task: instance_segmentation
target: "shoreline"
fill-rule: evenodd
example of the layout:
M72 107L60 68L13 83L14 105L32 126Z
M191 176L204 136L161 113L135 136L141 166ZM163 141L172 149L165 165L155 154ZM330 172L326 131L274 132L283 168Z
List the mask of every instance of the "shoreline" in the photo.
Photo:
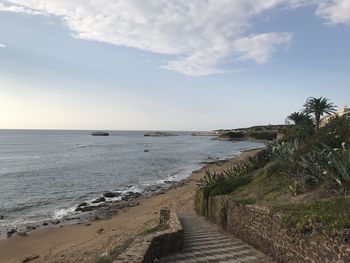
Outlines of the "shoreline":
M28 234L16 235L8 239L0 240L0 258L5 262L21 262L25 259L33 255L37 255L40 257L30 262L89 262L84 258L93 258L114 246L136 235L147 227L157 224L159 208L167 206L176 209L181 213L194 213L193 206L193 198L196 187L197 181L204 176L204 171L208 169L219 171L240 161L246 155L253 155L262 147L243 151L238 154L225 160L216 160L210 163L206 163L200 168L192 172L190 176L183 180L177 182L166 189L158 188L159 191L148 196L139 196L132 199L130 206L125 205L116 209L112 206L107 209L108 216L104 218L98 217L93 220L84 220L70 224L58 224L43 228L39 228L32 231ZM121 230L119 226L123 226Z

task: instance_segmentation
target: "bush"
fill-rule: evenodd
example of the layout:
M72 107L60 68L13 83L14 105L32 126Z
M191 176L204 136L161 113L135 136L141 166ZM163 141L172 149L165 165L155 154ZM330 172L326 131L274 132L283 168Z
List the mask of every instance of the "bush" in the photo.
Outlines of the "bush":
M333 120L325 126L319 129L319 131L309 140L308 145L310 148L314 145L320 145L320 142L332 148L340 148L342 143L346 143L346 145L350 145L350 118L343 116L345 117L339 117Z
M333 229L337 229L350 228L350 198L341 197L339 198L334 198L320 201L316 201L300 204L292 204L276 206L272 209L272 213L278 212L282 214L282 222L285 227L291 230L296 230L300 232L307 232L318 227L328 230Z
M286 131L285 136L283 139L285 141L291 141L296 139L300 139L305 140L308 138L309 138L314 134L314 130L313 126L307 126L307 127L296 125L292 125L294 126L290 126Z
M272 131L270 132L255 132L248 134L255 139L260 140L267 140L271 141L276 139L277 137L277 132Z
M221 133L220 137L227 138L236 139L240 139L244 137L244 134L240 132L227 132L222 134Z

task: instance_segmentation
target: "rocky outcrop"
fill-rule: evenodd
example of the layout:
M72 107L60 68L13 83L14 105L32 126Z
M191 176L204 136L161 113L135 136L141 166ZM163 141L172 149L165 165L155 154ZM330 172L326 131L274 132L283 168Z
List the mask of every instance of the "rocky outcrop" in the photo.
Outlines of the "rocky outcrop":
M177 134L168 132L151 132L149 133L145 133L144 136L155 137L165 137L174 136L178 136Z
M109 136L109 133L107 132L99 131L95 131L97 132L92 132L91 135L94 136Z
M121 193L115 192L107 192L102 195L107 198L112 198L117 197L121 195Z

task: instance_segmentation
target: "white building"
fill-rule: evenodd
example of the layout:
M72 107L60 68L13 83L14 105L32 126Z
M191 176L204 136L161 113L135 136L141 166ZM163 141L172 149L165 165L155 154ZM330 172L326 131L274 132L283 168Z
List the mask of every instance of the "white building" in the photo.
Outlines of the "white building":
M336 118L337 117L345 116L346 115L350 116L350 107L349 109L346 105L345 107L333 114L329 115L326 116L321 119L320 127L322 127L324 126L332 120Z

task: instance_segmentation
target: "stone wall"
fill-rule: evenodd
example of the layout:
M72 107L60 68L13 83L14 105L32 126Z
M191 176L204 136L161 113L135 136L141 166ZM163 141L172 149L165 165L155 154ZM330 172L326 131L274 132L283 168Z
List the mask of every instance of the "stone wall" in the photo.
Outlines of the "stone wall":
M202 200L203 204L196 204L197 211L203 215L207 216L210 220L220 225L228 231L257 249L272 257L278 262L291 262L295 263L314 262L326 263L329 262L350 263L350 231L336 232L330 235L326 235L317 231L306 233L294 233L292 234L282 227L282 217L278 214L271 214L268 209L252 205L242 205L238 204L224 196L217 196L209 199L208 204L204 204L204 198L197 198L197 202ZM202 208L206 205L206 209Z
M142 236L137 237L128 248L128 249L117 258L115 262L136 263L149 263L154 262L154 260L168 255L175 252L181 251L183 246L183 229L177 213L174 211L166 209L162 209L160 212L160 224L164 224L168 225L168 229L163 231L157 232Z

